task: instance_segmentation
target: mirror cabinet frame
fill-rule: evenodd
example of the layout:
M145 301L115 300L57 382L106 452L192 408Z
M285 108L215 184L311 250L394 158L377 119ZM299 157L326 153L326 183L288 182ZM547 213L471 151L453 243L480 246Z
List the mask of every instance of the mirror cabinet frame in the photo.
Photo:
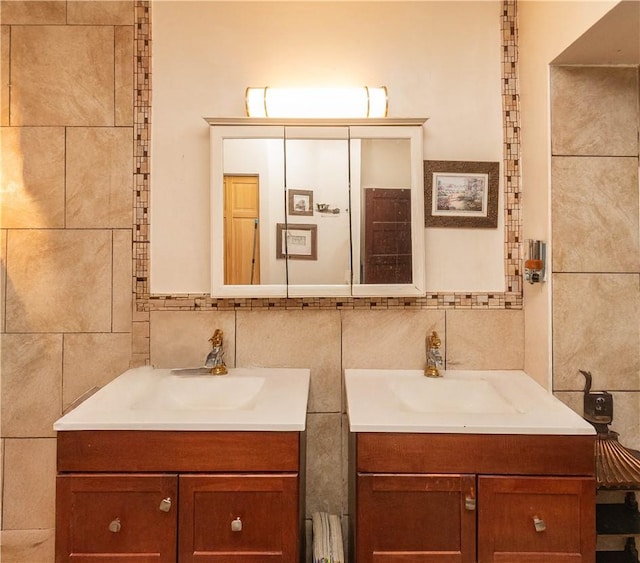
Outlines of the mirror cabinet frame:
M210 127L211 248L211 294L212 298L327 297L384 297L425 296L425 248L423 156L423 132L424 118L402 119L309 119L204 118ZM309 139L323 139L323 128L343 128L348 132L346 148L351 153L353 141L364 139L407 139L410 143L412 283L402 284L369 284L351 283L329 284L292 284L285 278L284 283L257 285L225 285L224 272L225 241L224 232L224 140L229 139L283 139L283 164L286 170L286 128L304 128L310 130ZM344 233L350 238L351 271L358 266L353 259L353 240L359 240L358 232L360 221L349 220L351 232ZM286 174L282 173L285 180L282 189L282 212L286 223ZM361 198L352 198L352 185L349 186L349 212L353 211L351 206ZM350 161L349 185L355 175ZM313 135L316 128L319 135Z

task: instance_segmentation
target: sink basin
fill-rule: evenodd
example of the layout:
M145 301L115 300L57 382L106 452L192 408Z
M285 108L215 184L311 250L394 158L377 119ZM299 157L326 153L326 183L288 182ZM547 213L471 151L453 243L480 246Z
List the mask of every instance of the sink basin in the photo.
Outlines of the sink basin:
M388 385L392 393L401 404L402 408L412 412L427 413L469 413L478 414L499 413L503 414L519 412L517 408L503 397L491 382L483 379L472 380L468 381L456 379L434 378L406 378L402 377L389 380Z
M54 429L58 431L73 430L215 430L298 431L305 429L310 376L310 370L289 368L229 368L228 375L216 376L209 374L193 375L193 370L174 370L144 367L129 369L54 423Z
M190 410L194 409L209 410L240 410L254 408L259 394L265 382L265 377L250 377L227 379L221 376L201 375L188 376L172 374L169 378L164 378L149 390L147 394L131 404L131 410Z
M544 389L522 370L445 370L442 378L426 378L421 370L346 369L345 382L350 430L354 432L452 433L499 434L595 434L594 428L577 414Z

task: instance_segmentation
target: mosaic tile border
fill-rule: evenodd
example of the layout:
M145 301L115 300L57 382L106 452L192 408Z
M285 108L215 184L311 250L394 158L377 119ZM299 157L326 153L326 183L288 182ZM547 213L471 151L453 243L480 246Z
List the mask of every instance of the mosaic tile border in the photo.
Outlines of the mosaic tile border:
M521 302L517 297L502 293L435 293L420 297L372 297L368 298L328 297L288 298L213 298L200 294L168 295L150 295L150 310L195 310L199 311L214 310L278 309L297 310L309 309L316 310L338 309L340 310L385 309L520 309Z
M279 299L247 298L230 299L216 298L201 294L171 295L149 295L149 216L148 212L150 183L149 157L151 124L151 18L149 0L135 0L135 77L135 109L134 118L135 142L133 254L133 287L136 313L165 310L332 309L522 309L522 232L520 154L520 113L519 104L517 0L504 0L501 15L502 49L502 90L504 143L503 154L505 240L505 293L440 293L412 298L283 298Z
M149 214L150 168L151 110L151 17L149 0L135 0L134 9L134 165L134 186L133 203L134 207L133 244L133 287L136 310L140 311L148 308L145 304L149 298Z
M506 295L519 295L520 307L522 303L522 271L523 255L521 199L521 187L520 154L521 150L519 88L518 73L518 45L517 0L505 0L503 4L502 21L502 91L503 113L503 165L505 229L505 279Z

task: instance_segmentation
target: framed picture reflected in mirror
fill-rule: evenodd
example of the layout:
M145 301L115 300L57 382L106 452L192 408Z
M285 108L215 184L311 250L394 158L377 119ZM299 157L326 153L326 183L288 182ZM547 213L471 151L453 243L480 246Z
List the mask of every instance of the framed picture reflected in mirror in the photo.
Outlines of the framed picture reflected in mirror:
M285 258L307 260L317 260L317 225L313 224L291 224L277 223L276 244L276 258L281 259Z
M288 214L294 216L313 216L313 191L311 190L288 189Z

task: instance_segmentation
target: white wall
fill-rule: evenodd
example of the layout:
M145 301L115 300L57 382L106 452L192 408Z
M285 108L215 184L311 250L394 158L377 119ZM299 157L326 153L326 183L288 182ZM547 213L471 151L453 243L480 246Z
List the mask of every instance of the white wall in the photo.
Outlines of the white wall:
M594 1L536 1L526 0L519 3L519 73L521 97L523 218L524 239L535 238L550 241L550 134L549 95L549 64L566 48L617 3L613 1L602 2ZM525 370L542 384L551 388L551 328L550 323L551 275L546 283L532 286L525 284L524 292L525 308ZM550 245L546 255L551 256Z
M262 284L286 284L286 271L284 262L276 260L275 252L276 244L276 232L273 226L277 223L283 223L285 219L283 202L284 170L284 144L282 139L225 139L223 151L223 167L225 174L234 175L252 174L258 175L260 195L259 200L260 279Z
M210 284L208 129L203 117L236 117L244 115L244 91L247 86L339 86L386 85L389 89L390 117L429 117L424 129L424 158L440 160L502 161L502 131L500 79L500 28L501 2L215 2L153 2L153 69L151 237L151 289L153 293L209 292ZM482 230L428 229L426 238L428 290L504 291L503 217L501 211L498 229Z
M314 204L325 203L332 209L337 208L341 212L337 214L326 214L315 211L313 216L287 216L288 225L303 224L317 225L317 260L307 260L289 259L288 276L289 284L301 285L328 284L346 284L350 279L349 218L347 210L349 206L349 164L348 139L343 139L286 139L286 184L288 189L312 190Z

